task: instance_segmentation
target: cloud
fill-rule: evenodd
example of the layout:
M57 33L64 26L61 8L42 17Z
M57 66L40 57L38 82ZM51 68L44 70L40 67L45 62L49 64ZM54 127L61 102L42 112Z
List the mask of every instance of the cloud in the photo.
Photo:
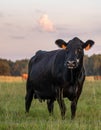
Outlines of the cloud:
M41 16L38 22L42 30L49 32L54 32L55 30L55 29L52 22L49 18L47 14L45 14Z

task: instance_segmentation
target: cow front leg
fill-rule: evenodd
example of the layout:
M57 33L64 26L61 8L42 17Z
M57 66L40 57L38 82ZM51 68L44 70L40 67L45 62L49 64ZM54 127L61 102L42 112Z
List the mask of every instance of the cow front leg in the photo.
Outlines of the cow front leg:
M54 102L54 100L47 100L47 107L50 114L51 116L53 114Z
M75 98L71 103L71 119L75 119L74 118L76 114L77 102L77 100Z
M75 119L74 118L76 114L77 104L82 91L82 90L84 79L83 80L83 81L79 83L77 87L76 88L77 90L75 99L71 102L71 119Z
M71 119L75 119L74 118L76 114L76 112L78 100L80 96L82 89L83 88L79 88L76 95L75 99L71 102Z
M65 118L66 107L63 99L63 89L59 89L57 99L60 109L61 113L62 119L66 119Z

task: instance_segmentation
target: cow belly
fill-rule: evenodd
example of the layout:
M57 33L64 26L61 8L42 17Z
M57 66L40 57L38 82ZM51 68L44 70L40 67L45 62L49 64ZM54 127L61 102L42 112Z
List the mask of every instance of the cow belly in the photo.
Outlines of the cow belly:
M34 97L34 98L39 99L44 99L42 100L49 99L55 99L56 95L56 93L54 92L42 92L35 90Z
M42 84L44 85L40 84L40 86L34 86L34 98L43 99L54 99L56 96L56 91L54 86L52 85L46 84L48 85Z

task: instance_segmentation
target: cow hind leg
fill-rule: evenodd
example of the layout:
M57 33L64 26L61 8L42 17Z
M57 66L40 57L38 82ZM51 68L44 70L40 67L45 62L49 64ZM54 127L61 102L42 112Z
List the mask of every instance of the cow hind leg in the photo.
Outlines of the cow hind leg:
M29 111L33 97L33 91L28 91L25 98L25 106L26 112L30 112Z
M51 116L53 114L54 102L54 100L47 100L47 107L50 114Z

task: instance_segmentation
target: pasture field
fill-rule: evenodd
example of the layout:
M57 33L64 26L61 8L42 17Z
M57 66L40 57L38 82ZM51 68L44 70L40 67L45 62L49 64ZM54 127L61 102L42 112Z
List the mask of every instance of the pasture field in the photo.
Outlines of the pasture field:
M70 118L70 103L68 99L65 99L65 101L67 109L66 115L66 119L64 120L61 119L59 107L57 103L58 102L55 102L54 111L54 115L50 117L47 109L46 102L41 103L37 100L33 100L30 111L30 113L26 115L25 112L24 101L25 103L25 81L13 82L15 81L12 82L0 82L0 130L101 130L101 81L96 81L90 82L92 81L86 81L84 85L83 91L79 100L78 103L76 118L72 121Z

